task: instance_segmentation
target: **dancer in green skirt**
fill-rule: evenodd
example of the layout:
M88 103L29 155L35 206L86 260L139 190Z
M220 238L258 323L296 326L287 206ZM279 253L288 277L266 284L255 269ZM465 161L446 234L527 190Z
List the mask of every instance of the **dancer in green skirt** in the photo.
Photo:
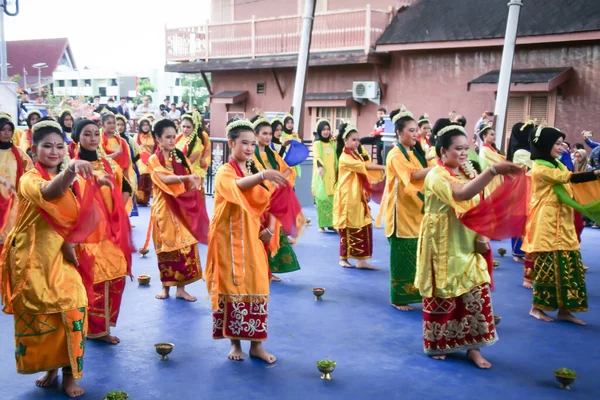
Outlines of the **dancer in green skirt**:
M318 121L313 148L313 168L312 191L315 201L318 219L319 232L324 233L328 230L333 231L333 199L335 191L336 173L338 160L336 156L335 148L335 144L332 139L330 121L322 119Z

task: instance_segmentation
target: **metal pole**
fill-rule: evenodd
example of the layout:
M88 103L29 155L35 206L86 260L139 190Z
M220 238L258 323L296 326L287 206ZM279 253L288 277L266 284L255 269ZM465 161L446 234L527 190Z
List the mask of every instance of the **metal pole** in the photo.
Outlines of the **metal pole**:
M0 56L1 60L1 66L0 81L8 81L7 64L7 57L6 44L4 30L4 16L5 12L4 7L4 1L0 0L0 42L1 52Z
M523 4L520 0L511 0L508 4L509 9L502 58L498 84L498 89L495 107L496 125L495 124L496 138L496 144L500 149L505 141L505 125L507 106L510 89L510 82L515 49L520 10Z
M302 32L296 73L293 97L292 110L295 126L295 130L302 139L304 135L302 131L303 123L303 111L304 97L306 86L306 76L308 67L310 46L316 3L317 0L307 0L306 3L303 18Z

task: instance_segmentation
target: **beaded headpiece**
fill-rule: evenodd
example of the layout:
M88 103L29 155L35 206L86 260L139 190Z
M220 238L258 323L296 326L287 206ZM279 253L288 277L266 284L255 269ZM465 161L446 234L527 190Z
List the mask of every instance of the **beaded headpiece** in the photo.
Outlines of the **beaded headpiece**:
M27 113L26 119L29 119L33 114L37 114L40 118L43 118L43 116L39 110L32 110Z
M263 115L262 115L258 118L252 123L253 129L256 129L260 124L265 123L269 125L270 127L270 123L268 119Z
M404 117L408 117L412 118L413 116L414 115L403 106L399 109L401 110L393 117L392 122L394 125L400 119Z
M230 124L227 125L226 129L226 133L228 136L230 132L234 129L242 127L245 127L251 130L255 130L253 125L250 121L243 119L233 120Z
M525 130L527 126L532 126L534 127L537 123L537 119L528 119L522 126L520 129L520 131L524 131Z
M536 143L537 143L541 135L543 129L545 128L549 128L546 121L545 121L539 125L536 130L534 135L533 142ZM561 131L557 128L553 128L555 129L560 132Z
M467 135L467 133L465 129L462 126L458 125L448 125L440 130L437 134L436 136L439 138L440 137L446 133L453 130L457 130L461 132L466 135Z
M427 113L426 113L421 116L421 117L417 122L418 124L425 123L425 122L430 123L429 117Z
M58 122L54 121L46 120L47 121L42 121L37 123L33 125L32 129L32 133L34 134L38 131L43 128L52 128L57 129L57 130L62 132L62 128Z
M344 133L342 136L343 139L345 139L350 133L354 132L358 132L357 128L350 122L345 122L346 126L346 128Z

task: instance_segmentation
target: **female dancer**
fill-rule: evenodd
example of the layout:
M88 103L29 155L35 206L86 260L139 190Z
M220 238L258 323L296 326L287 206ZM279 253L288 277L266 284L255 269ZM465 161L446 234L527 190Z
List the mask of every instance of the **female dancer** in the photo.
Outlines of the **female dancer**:
M319 232L324 233L328 230L333 231L333 198L334 198L338 159L336 155L336 151L335 142L332 136L331 126L328 120L320 120L317 124L313 146L313 169L312 192L315 199L317 214L318 218Z
M156 122L153 131L153 135L158 147L155 154L151 156L148 162L149 171L154 187L153 193L154 201L152 205L150 227L158 262L162 285L162 291L156 295L156 299L167 299L171 285L177 287L176 297L192 302L198 299L185 291L186 286L202 278L202 272L197 243L207 243L209 221L200 187L201 179L196 175L190 162L180 150L175 147L177 133L174 123L166 118Z
M261 234L272 237L266 244L267 253L269 257L270 279L274 281L280 281L280 278L271 274L276 273L284 273L296 271L300 269L296 254L288 240L286 232L281 228L281 224L277 221L275 217L267 212L263 217ZM250 121L253 125L256 137L256 145L252 159L255 166L260 171L272 169L280 172L287 178L289 183L293 186L295 178L295 173L285 162L282 158L271 149L270 146L272 135L272 129L268 120L263 116L256 116Z
M69 398L83 395L84 391L75 381L82 377L88 302L85 286L82 281L83 267L77 268L73 262L67 261L65 247L67 235L73 241L83 240L94 230L97 219L91 217L93 206L93 197L81 202L81 192L76 179L78 173L92 182L93 168L88 161L80 160L71 160L66 168L60 168L66 153L61 126L55 121L41 121L33 127L32 150L37 160L35 168L25 173L21 178L18 190L20 202L17 224L8 237L0 262L3 268L1 289L5 313L14 314L14 320L17 372L25 374L47 371L36 382L36 386L47 387L53 384L58 374L58 368L62 368L63 374L62 386Z
M561 156L565 134L555 128L539 125L530 137L532 166L531 172L532 188L531 205L522 245L523 250L532 254L534 264L535 280L533 286L533 301L530 315L542 321L553 321L544 311L558 310L557 319L585 326L584 322L571 313L587 311L588 306L584 272L574 222L574 208L564 203L571 201L577 185L597 180L600 170L588 172L574 173L567 170L564 164L556 160Z
M116 128L118 135L129 145L129 155L130 161L128 170L123 171L126 175L131 188L132 198L131 205L132 207L131 216L137 216L137 208L135 196L139 179L139 173L137 163L140 158L140 148L135 141L127 132L127 127L128 121L126 117L120 114L116 115Z
M278 171L269 168L259 172L252 161L256 139L253 126L248 120L229 120L227 127L227 134L233 157L219 169L216 177L214 214L211 222L206 272L207 288L212 297L213 319L213 339L229 338L232 342L228 358L232 360L242 360L244 356L240 340L251 340L250 356L259 358L268 363L274 363L277 359L263 348L262 343L267 337L267 323L269 286L267 253L258 238L265 242L271 241L269 232L260 233L261 217L269 206L289 208L294 221L302 223L303 219L297 201L285 176ZM276 193L288 195L276 201L272 199ZM284 225L290 234L294 227ZM275 191L272 185L280 185ZM291 207L294 203L298 208Z
M496 146L495 142L496 138L496 133L491 125L484 125L480 130L478 134L479 137L482 141L482 145L479 154L479 164L482 170L487 168L491 165L506 160L505 156L501 154L500 150ZM486 189L489 194L502 183L502 177L496 177Z
M88 161L92 165L94 177L108 179L111 187L103 187L96 201L104 212L102 219L83 247L93 258L93 295L87 295L93 300L89 305L89 321L87 338L114 344L120 343L120 338L112 335L110 328L116 326L127 275L131 276L131 257L133 250L130 225L122 193L130 189L119 166L100 154L101 136L95 121L84 119L77 122L72 137L73 141L78 144L76 159ZM82 190L86 190L87 183L82 183Z
M72 130L74 123L74 118L70 110L64 110L59 114L58 121L62 128L63 133L63 137L67 145L71 144L72 141L71 136Z
M372 220L368 203L371 192L371 185L369 179L369 170L385 170L385 166L366 162L358 152L359 144L359 134L356 128L347 123L341 123L337 140L338 173L337 186L334 196L333 224L340 234L340 258L339 265L346 268L354 268L355 266L348 262L348 258L359 259L356 268L377 270L379 269L369 264L365 261L372 257Z
M130 149L127 141L121 137L117 130L116 118L114 114L107 112L101 116L101 123L103 128L101 138L101 148L106 157L114 161L119 167L122 177L123 188L122 195L124 203L127 207L128 215L132 208L132 202L130 202L133 192L133 188L130 179L130 173L132 162L130 155ZM120 179L119 184L122 184Z
M200 188L204 194L204 180L206 176L208 165L206 158L206 154L210 152L210 146L206 148L204 141L204 136L205 132L202 132L201 119L196 119L190 114L186 114L181 117L180 129L180 133L177 138L176 146L189 160L194 173L200 177Z
M151 123L147 116L138 120L138 133L135 135L134 140L140 148L140 158L137 164L140 176L138 184L138 189L136 193L136 200L138 205L143 206L147 206L149 203L152 190L152 180L148 168L148 161L150 157L155 151L155 143L151 131Z
M493 344L497 339L494 325L489 287L490 277L486 260L481 253L489 251L488 243L476 243L480 238L477 233L469 229L457 218L457 214L464 213L479 203L481 193L497 174L504 174L520 170L517 166L508 162L493 164L477 177L474 170L468 168L467 157L469 148L466 131L460 126L451 124L439 130L436 137L436 153L439 158L438 165L427 174L424 185L425 206L418 247L417 270L415 284L423 298L423 325L425 353L437 359L444 359L446 355L466 349L468 357L480 368L490 368L491 364L481 355L479 348Z
M423 114L417 122L418 126L419 136L419 141L420 145L425 153L431 146L430 142L431 128L431 124L429 118L427 114Z
M285 149L282 145L281 139L283 132L283 122L277 116L271 121L271 125L273 133L273 138L271 144L271 148L281 156L283 157L284 153L285 153Z
M21 136L19 145L22 150L26 153L29 151L32 146L33 140L32 126L38 121L42 118L41 112L37 110L33 110L27 113L26 122L28 127L25 131L23 135Z
M390 259L390 266L391 284L390 289L391 305L401 311L412 311L411 303L421 303L421 298L418 291L414 286L417 254L417 245L421 221L423 217L423 188L424 180L434 164L433 160L429 165L425 158L425 154L419 143L419 131L411 113L404 108L392 111L390 115L396 131L397 142L393 149L389 152L386 161L386 187L377 222L380 227L380 215L385 214L385 232L391 246Z

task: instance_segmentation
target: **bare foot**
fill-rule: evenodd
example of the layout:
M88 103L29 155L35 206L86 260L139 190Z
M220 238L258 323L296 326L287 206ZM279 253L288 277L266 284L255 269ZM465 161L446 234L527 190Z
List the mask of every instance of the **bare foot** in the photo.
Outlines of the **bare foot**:
M327 231L323 228L319 228L319 233L326 233Z
M355 268L355 266L351 264L346 260L340 260L339 263L339 265L345 268Z
M399 305L391 304L392 306L398 310L403 311L413 311L414 309L414 308L408 305Z
M169 288L168 286L164 286L159 294L155 295L155 298L158 299L165 299L169 297Z
M435 355L430 357L434 358L432 359L440 360L444 360L446 359L446 355Z
M478 349L476 350L469 350L467 353L467 357L471 359L479 368L484 369L489 369L493 365L482 356L480 351Z
M374 270L378 270L380 269L376 267L369 264L365 261L363 260L361 260L357 263L356 268L359 269Z
M55 381L57 378L58 372L58 368L47 372L35 381L35 385L39 387L48 387L52 386L56 383Z
M515 262L523 264L524 263L524 259L520 257L515 256L513 257L513 261L515 261Z
M115 345L120 343L120 339L116 336L112 336L111 334L100 337L93 338L89 338L87 339L98 341L103 341L107 343Z
M555 321L541 310L532 307L529 314L533 317L539 320L549 322Z
M73 398L81 396L84 394L84 389L76 384L76 382L73 376L69 374L63 374L63 381L62 385L65 392L70 398Z
M565 311L559 311L558 315L557 316L557 320L559 320L569 322L580 325L585 326L587 325L586 322L576 317L569 312Z
M185 300L190 302L194 302L197 301L197 298L187 293L183 287L178 287L176 293L176 298Z
M531 282L524 280L523 283L523 287L527 289L533 289L533 285L532 282Z
M274 275L272 275L270 280L274 282L280 282L281 280L282 279Z
M231 349L228 355L228 359L235 361L243 361L244 357L244 356L243 352L241 348L241 344L239 340L231 340Z
M276 361L276 357L273 355L267 352L263 347L261 342L251 342L250 355L252 357L261 359L267 363L270 364L274 363Z

